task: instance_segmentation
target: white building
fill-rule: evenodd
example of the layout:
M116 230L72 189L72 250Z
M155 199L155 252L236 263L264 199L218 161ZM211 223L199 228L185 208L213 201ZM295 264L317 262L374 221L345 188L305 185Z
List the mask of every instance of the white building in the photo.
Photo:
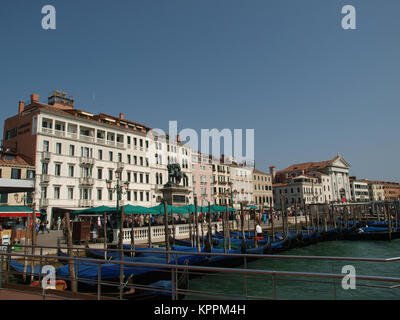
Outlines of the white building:
M356 180L355 177L352 180L350 177L350 186L351 190L352 200L356 202L367 202L370 200L368 183L364 181L360 180Z
M321 182L324 188L324 198L327 202L336 201L347 201L351 200L351 194L349 176L350 165L339 155L331 160L318 162L311 162L299 164L295 164L275 174L274 183L286 183L289 179L302 174L307 174L321 177ZM317 171L320 174L316 174Z
M191 149L177 141L171 141L150 135L151 128L125 119L122 113L118 117L102 114L97 115L73 108L74 101L56 91L49 99L48 104L40 103L38 95L31 95L31 102L26 106L20 101L17 115L6 120L4 126L4 146L32 159L36 169L36 189L35 202L39 205L39 209L45 209L49 220L68 210L75 210L95 206L116 206L118 195L107 189L105 180L113 180L112 187L116 184L116 171L122 169L121 183L129 182L129 189L122 197L121 204L128 203L135 205L150 206L157 205L157 196L162 194L160 190L168 180L167 163L179 163L188 177L183 183L191 188ZM188 203L194 199L187 199ZM21 132L21 128L27 128Z

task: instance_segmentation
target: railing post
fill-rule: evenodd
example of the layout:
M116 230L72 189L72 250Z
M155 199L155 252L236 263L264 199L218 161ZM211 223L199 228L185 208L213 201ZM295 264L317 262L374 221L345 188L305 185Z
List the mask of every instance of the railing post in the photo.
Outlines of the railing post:
M2 278L4 263L4 256L1 252L1 258L0 265L1 263L0 276L0 290L2 287Z
M334 296L334 300L338 299L337 298L336 293L336 285L335 280L333 277L333 282ZM332 262L332 274L334 274L334 262Z
M276 289L276 281L275 274L273 274L272 277L273 293L273 299L276 300L277 300Z
M245 295L247 301L248 298L248 286L247 277L247 273L245 273ZM244 266L247 271L247 259L248 258L244 257Z
M98 266L98 278L97 295L97 300L101 300L101 263L99 263Z

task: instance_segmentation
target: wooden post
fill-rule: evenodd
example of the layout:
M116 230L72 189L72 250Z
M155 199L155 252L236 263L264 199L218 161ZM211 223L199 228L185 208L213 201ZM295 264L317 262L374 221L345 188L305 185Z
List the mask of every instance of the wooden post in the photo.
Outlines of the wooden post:
M388 202L387 205L387 211L388 223L389 239L390 240L392 240L391 233L392 235L392 219L390 207L390 202Z
M231 250L231 240L230 233L229 216L229 210L228 201L226 204L226 213L225 217L226 231L228 242L228 249Z
M244 227L244 215L243 204L244 203L240 202L241 220L241 224L242 240L242 248L246 248L246 241Z
M197 198L195 195L194 199L195 213L195 218L196 236L196 244L198 252L201 252L200 241L199 233L198 216L198 211Z
M284 210L285 212L284 205L284 198L285 197L281 196L281 205L282 221L282 231L283 235L286 235L285 220L285 214Z
M274 243L275 239L274 224L274 215L273 210L272 201L270 201L270 214L271 222L272 236L272 240Z
M163 200L164 210L165 218L164 216L165 234L165 241L167 254L166 255L166 262L167 264L170 263L170 255L169 251L170 251L169 239L169 235L168 218L168 211L167 204L165 200Z
M193 237L192 230L192 226L191 222L192 218L192 214L190 211L188 216L189 228L189 235L191 243L191 247L194 247Z
M204 231L204 218L203 207L201 207L201 222L200 220L201 226L201 231L202 239L201 243L203 247L205 246Z
M107 217L106 212L104 212L103 217L104 221L103 225L104 233L104 258L106 261L107 257Z
M176 233L175 224L173 212L172 206L171 208L171 220L173 235L173 245L175 246Z
M131 215L131 246L130 244L131 250L131 254L130 252L131 257L134 257L136 254L134 250L135 250L135 238L134 221L134 212L132 212ZM149 231L151 231L151 221L150 219L149 227ZM148 237L150 242L151 244L151 238L150 233Z
M123 244L123 230L124 218L124 214L125 206L122 206L121 211L120 222L119 243L120 257L120 261L123 262L124 261ZM120 286L119 295L121 300L123 296L123 287L124 269L124 265L122 264L120 264Z
M212 248L212 233L211 216L211 206L209 203L208 212L208 240L210 248Z
M152 246L152 232L151 217L150 220L148 231L148 247L151 248Z
M27 256L28 252L29 236L28 232L30 228L30 215L28 212L27 216L26 227L25 237L24 248L24 256L25 254L24 261L23 280L25 283L26 279L27 267L28 263Z
M294 212L295 216L295 226L296 234L298 234L297 225L297 212L298 214L297 206L297 202L295 199L295 208Z
M31 250L31 254L34 255L35 253L36 227L35 229L36 224L35 205L35 203L33 203L32 210L32 234L31 246L32 244ZM31 282L35 281L34 280L34 259L32 256L31 263Z
M223 240L224 248L224 253L228 252L227 251L227 246L226 248L227 243L226 238L226 213L224 210L222 220L223 232L224 242Z
M253 225L254 224L253 228L254 236L254 247L257 248L258 246L257 236L256 225L257 227L256 222L256 212L257 211L253 210L254 217L254 221Z
M67 232L67 244L68 248L67 253L68 251L68 256L72 258L73 256L72 232L70 222L70 214L71 213L67 212L65 213ZM75 272L74 267L75 262L73 260L69 260L68 265L69 263L69 272L71 284L71 291L74 293L78 292L77 291L77 284Z

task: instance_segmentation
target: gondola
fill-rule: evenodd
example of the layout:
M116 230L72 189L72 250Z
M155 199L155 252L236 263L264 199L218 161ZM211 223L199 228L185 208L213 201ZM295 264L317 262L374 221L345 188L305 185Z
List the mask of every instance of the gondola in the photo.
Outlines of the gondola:
M172 280L161 280L151 284L146 288L135 288L135 293L131 294L124 293L123 298L128 300L143 301L145 300L150 301L157 301L172 300ZM187 269L179 276L178 280L177 289L187 290L189 283L189 277ZM178 300L182 300L186 295L183 293L178 293L177 296Z

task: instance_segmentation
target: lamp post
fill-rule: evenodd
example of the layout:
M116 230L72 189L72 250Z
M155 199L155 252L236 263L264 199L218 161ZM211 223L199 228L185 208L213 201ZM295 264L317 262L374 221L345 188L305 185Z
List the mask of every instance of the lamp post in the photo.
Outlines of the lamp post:
M118 168L115 172L116 178L116 184L113 188L112 185L113 180L106 180L106 185L108 190L113 192L117 194L117 200L116 205L117 209L116 220L116 229L120 229L120 202L122 199L122 194L125 194L128 190L129 192L129 181L122 183L122 173L123 169L122 168Z

